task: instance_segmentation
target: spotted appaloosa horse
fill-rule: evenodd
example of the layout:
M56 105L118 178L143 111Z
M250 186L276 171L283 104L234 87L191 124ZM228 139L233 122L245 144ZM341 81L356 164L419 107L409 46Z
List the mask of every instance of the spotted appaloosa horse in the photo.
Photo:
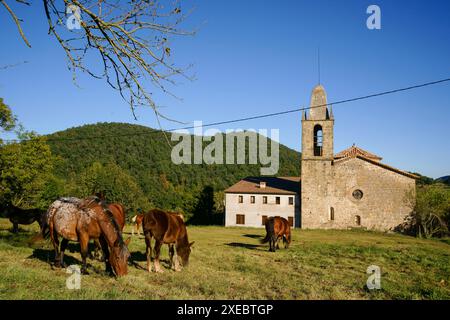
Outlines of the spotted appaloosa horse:
M64 251L69 241L76 241L80 243L80 250L82 258L82 272L87 273L86 266L87 268L86 260L88 252L88 243L90 239L97 239L99 240L105 256L105 262L107 271L111 271L117 276L127 275L127 264L130 254L127 248L128 238L127 243L123 241L120 229L113 216L96 197L91 197L84 200L73 198L61 198L52 203L47 212L43 217L41 231L43 237L50 235L55 251L55 266L60 268L63 264ZM62 236L61 247L59 245L58 236Z
M30 209L22 209L11 204L7 204L0 208L0 213L4 213L13 225L13 233L17 233L19 230L19 225L27 225L31 224L36 221L40 224L41 217L45 210L35 209L34 208Z
M277 216L275 217L270 217L266 220L265 224L266 234L265 238L261 240L261 243L265 243L269 242L269 251L273 252L277 249L279 249L278 241L282 238L286 248L288 248L291 241L291 229L288 220L282 217Z
M155 238L155 244L154 248L155 252L154 265L156 272L162 272L159 261L160 249L163 244L168 244L169 248L170 264L176 271L180 271L179 258L181 258L181 264L185 267L188 265L191 248L194 242L189 243L188 236L185 224L182 218L179 214L167 212L158 209L154 209L144 214L143 223L142 225L146 244L147 268L150 273L151 271L151 259L152 253L151 242L152 238ZM177 256L173 259L175 252Z

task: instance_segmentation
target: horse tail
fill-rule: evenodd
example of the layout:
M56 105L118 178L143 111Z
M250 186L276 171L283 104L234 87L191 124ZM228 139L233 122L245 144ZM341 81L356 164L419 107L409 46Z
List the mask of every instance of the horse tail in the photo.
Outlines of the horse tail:
M275 234L274 227L274 219L267 219L265 225L266 230L266 234L265 238L261 240L261 243L266 243L270 241L274 235Z

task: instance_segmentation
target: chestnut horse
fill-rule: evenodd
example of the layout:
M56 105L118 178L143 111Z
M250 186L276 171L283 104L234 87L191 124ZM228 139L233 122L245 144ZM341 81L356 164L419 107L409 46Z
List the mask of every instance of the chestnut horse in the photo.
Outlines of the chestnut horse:
M124 207L120 204L118 203L107 204L107 210L111 213L121 232L123 232L123 229L125 225L125 211ZM102 251L101 245L99 239L94 239L94 241L96 248L95 252L93 256L97 258L97 259L101 261L106 258L105 257L101 257L101 254L97 253Z
M135 229L137 232L139 237L140 235L140 227L142 224L143 219L144 215L143 214L139 214L132 217L132 221L134 224L133 228L132 229L132 235L134 236Z
M17 233L19 230L19 225L27 225L31 224L36 221L40 224L41 215L46 211L38 209L22 209L15 206L11 204L8 204L0 209L0 213L5 213L7 217L13 225L13 233Z
M147 268L150 273L151 271L151 259L152 253L151 242L152 238L155 238L155 244L154 248L155 252L154 265L156 272L162 272L159 261L160 249L163 244L168 244L169 248L170 264L176 271L180 271L179 258L181 258L181 262L184 267L188 265L191 248L194 242L189 243L188 236L185 224L182 218L177 214L167 212L157 209L153 209L144 214L143 223L142 225L146 244ZM176 250L175 263L173 257Z
M265 238L261 240L261 243L265 243L269 242L269 251L274 252L279 248L278 242L281 237L283 239L283 243L285 243L285 248L287 248L291 242L291 229L288 220L282 217L277 216L275 217L270 217L266 220L265 224L266 234Z
M84 200L76 198L61 198L52 203L47 212L43 217L41 230L42 236L50 235L55 251L55 266L60 268L63 264L64 251L69 241L76 241L80 243L80 251L82 258L82 273L87 273L86 266L87 268L86 260L88 252L88 244L90 239L99 239L105 257L106 271L112 271L117 276L121 276L127 274L127 264L130 254L127 248L127 244L123 241L120 229L113 216L107 209L105 204L96 197L91 197ZM59 243L58 236L62 236L61 247L59 247Z

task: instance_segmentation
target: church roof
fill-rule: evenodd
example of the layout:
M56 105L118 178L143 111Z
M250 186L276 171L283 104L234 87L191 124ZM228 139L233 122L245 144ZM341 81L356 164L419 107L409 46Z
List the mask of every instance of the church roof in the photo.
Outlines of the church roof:
M334 156L334 159L339 159L351 157L360 156L373 160L378 161L382 160L382 158L374 154L360 148L354 145L353 146L338 153Z
M380 162L382 158L362 149L359 148L353 145L351 148L342 151L335 155L335 159L334 164L339 164L345 161L350 159L357 158L368 162L383 168L414 179L418 179L418 176L401 170Z
M300 192L300 177L246 177L224 191L227 193L243 193L268 194L295 195ZM260 186L260 182L265 182L266 186L263 188Z

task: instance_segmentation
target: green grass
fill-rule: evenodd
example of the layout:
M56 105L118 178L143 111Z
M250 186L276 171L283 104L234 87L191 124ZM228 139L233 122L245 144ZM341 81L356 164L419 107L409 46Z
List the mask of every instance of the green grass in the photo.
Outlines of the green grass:
M180 272L171 271L168 267L167 245L163 247L162 258L165 272L161 274L145 272L145 246L143 238L133 237L130 246L134 263L129 269L129 274L123 278L115 279L104 274L102 263L90 260L89 275L82 276L81 290L68 290L65 285L68 274L62 269L53 270L50 264L54 255L49 242L36 243L31 248L28 241L38 230L37 225L22 226L19 235L11 234L11 225L8 220L0 219L0 299L450 299L450 246L448 241L422 240L395 234L386 234L366 231L308 230L293 230L293 244L287 251L283 248L275 253L267 252L267 245L259 245L259 239L265 234L263 229L211 227L188 227L190 241L196 240L189 267ZM381 290L367 290L366 285L367 275L366 270L369 265L378 265L381 269ZM80 263L80 253L67 251L66 260L69 264ZM78 244L72 244L71 248L78 251ZM127 225L125 232L127 237L131 228Z

